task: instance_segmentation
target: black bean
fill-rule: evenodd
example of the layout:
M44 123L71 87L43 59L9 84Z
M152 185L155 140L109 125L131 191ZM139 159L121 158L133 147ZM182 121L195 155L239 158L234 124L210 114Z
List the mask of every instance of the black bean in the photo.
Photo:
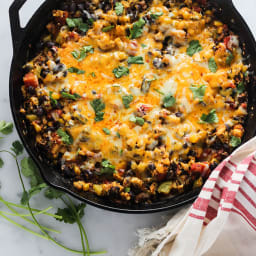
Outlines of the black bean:
M181 112L177 112L176 114L175 112L176 117L181 117L183 114Z
M45 44L46 47L51 48L56 45L55 44L55 43L51 41L47 41Z
M63 77L67 77L68 73L68 71L66 69L63 73Z
M154 163L150 163L148 166L148 169L152 171L155 170L156 167Z
M78 5L77 3L77 8L81 11L83 11L85 9L85 5L83 3L79 3Z
M37 99L39 99L39 104L41 105L45 102L43 101L47 101L47 97L45 96L41 96Z
M50 70L48 69L42 69L40 73L40 75L42 78L46 78L46 77L50 72Z
M153 63L154 67L158 69L159 69L163 68L163 64L161 58L154 58Z
M74 178L76 175L72 168L67 166L65 166L63 170L63 173L66 178Z
M67 3L63 3L63 1L60 6L60 9L66 11L68 11L69 8Z
M64 64L60 63L61 64L57 64L53 69L53 73L55 74L62 71L65 67Z
M32 95L34 95L36 92L35 88L33 86L29 86L27 89L28 93Z
M44 115L44 109L42 107L38 107L36 111L36 115L40 117Z

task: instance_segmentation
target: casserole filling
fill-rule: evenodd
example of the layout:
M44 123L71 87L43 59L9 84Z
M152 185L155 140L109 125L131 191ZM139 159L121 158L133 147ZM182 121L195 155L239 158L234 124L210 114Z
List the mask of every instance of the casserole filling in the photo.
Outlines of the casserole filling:
M214 11L207 7L206 1L141 1L136 0L124 1L93 1L64 2L59 10L54 10L52 20L47 26L48 33L38 44L39 51L36 57L25 65L24 84L22 88L24 103L20 110L34 132L34 138L39 150L59 168L61 174L71 181L76 189L91 192L118 202L149 203L163 197L168 197L201 187L212 170L240 144L244 133L243 123L247 113L247 101L246 86L248 82L247 66L243 63L242 50L239 45L239 38L230 31L228 26L214 18Z

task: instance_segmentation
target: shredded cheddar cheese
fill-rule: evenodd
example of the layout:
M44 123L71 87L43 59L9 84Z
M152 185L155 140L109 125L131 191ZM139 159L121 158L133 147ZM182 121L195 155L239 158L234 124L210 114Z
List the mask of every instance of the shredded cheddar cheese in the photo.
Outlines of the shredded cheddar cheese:
M215 19L212 11L189 1L182 7L182 1L177 3L155 0L148 3L133 0L119 2L118 13L112 1L107 11L94 1L90 5L90 14L94 9L94 16L88 20L80 17L81 10L66 12L69 19L60 21L58 11L54 11L54 19L48 26L50 35L43 39L46 43L49 38L57 42L26 65L31 67L30 77L24 77L24 94L26 101L24 105L27 117L34 111L36 116L32 123L36 133L37 143L48 149L47 156L60 166L63 173L73 180L75 186L78 190L91 191L100 196L118 196L125 200L138 202L152 200L155 195L181 193L195 184L199 184L197 173L204 177L235 147L230 141L235 137L241 139L243 135L243 120L246 115L247 99L245 90L238 92L237 87L246 84L246 67L243 63L243 58L238 39L226 26ZM128 13L134 8L141 11L135 18ZM36 85L31 79L31 73L40 81ZM40 100L33 104L31 92ZM41 116L36 112L42 107Z

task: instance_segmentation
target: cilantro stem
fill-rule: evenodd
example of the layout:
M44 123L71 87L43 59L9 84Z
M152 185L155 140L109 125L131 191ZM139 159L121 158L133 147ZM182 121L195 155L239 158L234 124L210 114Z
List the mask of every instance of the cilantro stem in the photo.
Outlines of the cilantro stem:
M9 222L16 226L17 226L22 229L28 232L33 234L34 235L44 239L49 240L48 237L45 236L33 231L29 229L24 226L23 226L16 222L4 215L5 214L0 213L0 216L7 220Z
M60 243L54 239L45 231L41 225L37 220L35 217L33 212L30 206L30 204L28 200L27 206L33 220L34 220L38 227L41 231L47 238L58 246L64 249L73 253L81 254L85 253L84 252L77 250L72 249L65 246ZM12 154L14 158L18 169L18 172L21 183L23 190L24 193L27 193L23 179L21 174L21 170L16 156L11 153L11 156ZM103 251L101 252L93 252L89 253L92 255L97 254L103 254L107 252ZM8 153L10 153L9 151Z
M13 203L3 200L3 199L4 198L0 197L0 202L4 203L5 205L9 205L19 208L23 209L28 210L28 207L20 205ZM45 212L44 213L44 209L42 213L42 214L52 217L60 219L63 217L57 215ZM39 210L37 209L31 208L32 212L33 211L38 213L36 215L43 210Z
M4 200L1 200L6 206L8 209L14 213L19 214L16 210L6 203L9 203L4 201ZM33 225L37 226L36 223L25 217L20 216L20 218L24 219L24 220ZM44 226L41 227L45 228L43 229L49 231L59 234L62 233L58 231L50 228L48 228ZM30 214L29 216L31 216Z
M9 213L4 211L0 211L0 213L11 216L23 217L27 217L31 216L30 214L26 214L14 213ZM40 215L48 211L54 207L49 207L45 209L34 214L35 215ZM58 217L60 217L59 215Z
M66 205L70 208L71 208L73 212L76 216L77 223L80 231L82 244L84 244L84 239L85 239L88 255L90 255L90 251L89 242L87 236L87 235L83 226L80 220L80 219L79 215L78 215L75 207L72 200L67 195L65 196L69 202L69 204L62 198L61 198Z
M40 212L42 211L35 209L31 209L30 204L28 200L27 207L23 207L23 206L11 203L4 201L1 196L0 198L0 202L2 202L5 204L12 205L18 208L20 208L27 209L30 213L31 216L34 221L34 225L35 225L40 229L43 234L43 235L37 233L23 226L4 215L4 214L0 213L0 216L7 220L13 224L23 229L24 230L44 239L52 241L53 243L62 248L73 253L80 254L82 254L87 253L84 251L74 250L63 245L54 239L46 232L44 228L37 220L33 212L33 211ZM18 173L22 187L24 193L28 193L25 187L25 185L22 176L20 167L18 161L17 156L11 152L6 150L1 150L0 152L5 152L11 155L14 159L15 160L18 171ZM87 252L90 255L97 255L104 254L107 252L105 251L100 251L98 252ZM53 216L53 214L48 214L45 212L44 214L48 215ZM86 235L85 236L87 243L88 241ZM20 217L23 218L28 219L24 217ZM83 228L82 231L80 232L83 232Z

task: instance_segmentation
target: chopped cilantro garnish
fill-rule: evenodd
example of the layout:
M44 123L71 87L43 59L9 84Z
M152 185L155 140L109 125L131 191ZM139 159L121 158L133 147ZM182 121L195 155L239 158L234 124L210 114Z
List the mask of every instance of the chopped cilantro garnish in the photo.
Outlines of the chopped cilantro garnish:
M208 66L210 71L214 73L216 73L218 68L218 67L215 61L214 57L211 57L208 62Z
M112 25L102 28L102 32L108 32L112 30L115 26L113 25Z
M116 2L115 7L115 11L118 16L122 15L124 10L124 7L122 3L118 2Z
M78 62L79 62L85 59L87 55L87 53L92 53L94 52L94 48L91 46L85 46L83 47L79 50L75 50L71 53L74 58L78 60Z
M129 119L130 121L139 125L142 126L144 125L145 121L143 118L134 116L135 115L131 115Z
M129 65L130 64L144 64L144 61L142 56L131 56L133 57L129 57L127 61Z
M204 95L205 95L206 87L208 86L204 85L191 85L190 88L191 92L192 91L194 98L195 99L200 99L198 100L203 101Z
M121 66L119 66L113 70L113 74L114 74L116 78L122 78L120 77L125 76L129 74L129 69L127 67Z
M108 128L104 128L102 129L105 134L110 135L111 133L111 132Z
M169 108L173 106L176 102L176 100L174 96L170 93L164 97L163 100L163 105L165 108Z
M208 123L209 124L218 123L219 120L215 109L214 109L212 110L211 110L209 114L202 114L201 118L200 119L200 123L204 124Z
M104 115L105 113L101 111L105 109L105 103L100 99L94 99L94 100L90 102L90 104L94 110L95 112L95 121L98 122L103 120L104 119Z
M83 70L81 70L75 67L72 67L67 70L71 73L81 74L85 74L85 71Z
M243 81L239 82L239 84L237 86L237 93L240 94L244 92L245 90L244 82Z
M53 106L57 106L58 105L58 101L52 97L53 92L51 91L50 90L49 95L51 103Z
M234 58L234 56L231 52L227 57L226 59L226 63L229 67L230 66Z
M61 92L62 97L70 99L75 101L76 100L80 99L81 97L81 96L75 93L73 94L68 93L64 91Z
M235 148L236 147L238 147L241 143L241 138L237 138L239 137L232 136L230 141L230 145Z
M202 49L203 49L198 40L193 40L189 43L189 47L187 49L187 55L191 56L191 57L196 53L202 51Z
M115 171L115 166L112 165L109 161L110 160L103 160L101 164L102 166L101 170L101 174L108 174L110 175L114 173Z
M122 97L122 101L126 109L127 107L127 110L130 106L131 101L132 102L134 98L133 95L126 95Z
M66 22L69 28L76 28L76 27L82 32L86 33L89 29L89 24L85 23L84 23L82 18L68 18L67 17Z
M146 23L144 19L142 18L141 17L138 21L133 24L132 28L130 28L130 38L133 39L139 38L142 35L143 31L143 27L144 27Z
M163 12L156 12L154 13L150 13L150 17L155 20L159 18L159 17L163 15Z
M57 134L61 137L62 142L68 145L71 145L73 142L73 140L71 136L62 129L61 128L57 130Z

